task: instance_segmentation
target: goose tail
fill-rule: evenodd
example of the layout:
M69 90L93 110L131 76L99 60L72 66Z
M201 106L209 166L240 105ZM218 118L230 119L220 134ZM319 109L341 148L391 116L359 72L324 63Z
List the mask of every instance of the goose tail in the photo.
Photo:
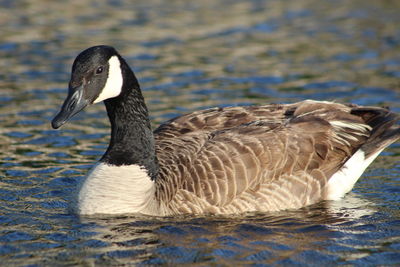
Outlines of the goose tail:
M352 109L352 114L360 116L364 122L370 126L370 134L365 143L358 148L358 149L335 174L331 176L327 185L324 199L329 200L338 200L351 190L356 182L365 170L373 161L386 147L395 142L400 138L400 127L398 123L400 119L400 116L391 112L387 109L371 107L359 107Z
M394 113L385 108L367 107L360 107L352 110L352 114L361 116L365 122L367 124L372 128L370 136L368 139L360 148L364 153L366 159L376 154L381 151L388 146L397 141L400 137L400 127L399 123L400 119L400 115Z

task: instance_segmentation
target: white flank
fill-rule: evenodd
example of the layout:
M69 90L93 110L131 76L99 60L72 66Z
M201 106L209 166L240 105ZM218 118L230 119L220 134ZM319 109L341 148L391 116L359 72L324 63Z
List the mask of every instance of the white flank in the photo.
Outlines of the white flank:
M117 56L113 56L108 60L109 65L109 69L108 76L105 87L102 90L100 94L97 98L93 103L98 103L104 100L118 96L121 92L123 83L123 79L121 70L120 65L120 61L118 57Z
M328 182L325 200L337 200L341 198L348 192L352 189L354 185L365 170L380 153L383 149L378 151L367 158L365 158L365 154L363 150L359 149L344 165L344 166L331 177Z
M155 184L148 175L146 170L140 166L136 165L115 166L102 163L98 163L91 171L81 184L77 198L76 208L77 213L85 215L98 214L136 213L147 213L146 209L150 207L154 207L154 200Z

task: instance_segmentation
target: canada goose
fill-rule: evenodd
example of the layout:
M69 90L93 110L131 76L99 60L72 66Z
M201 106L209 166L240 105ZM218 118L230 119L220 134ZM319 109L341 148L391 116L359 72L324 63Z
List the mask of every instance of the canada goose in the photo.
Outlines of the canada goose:
M112 46L95 46L82 51L73 63L68 95L60 111L52 121L52 128L58 128L88 105L104 101L111 125L111 139L107 150L80 185L74 206L78 214L100 214L139 213L152 215L195 214L229 214L256 211L265 212L299 208L324 200L339 199L349 192L363 172L382 150L400 137L399 116L383 108L307 100L292 104L273 104L258 106L215 108L198 111L172 119L161 125L153 132L150 125L147 108L135 75L126 62Z

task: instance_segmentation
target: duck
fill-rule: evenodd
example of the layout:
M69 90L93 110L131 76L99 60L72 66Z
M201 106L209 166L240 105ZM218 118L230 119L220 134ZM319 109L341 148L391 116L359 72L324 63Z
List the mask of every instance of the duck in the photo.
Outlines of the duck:
M363 106L326 101L304 100L296 103L222 107L200 110L171 119L152 130L149 114L138 80L128 64L115 48L105 45L98 45L87 49L80 53L73 62L67 97L51 123L54 129L59 128L86 107L104 101L111 128L111 135L108 147L104 154L79 184L71 202L74 212L80 215L111 214L125 214L134 213L157 216L170 216L184 214L201 214L224 215L254 212L271 212L298 209L323 201L338 200L348 193L365 170L382 151L400 138L399 115L384 107Z

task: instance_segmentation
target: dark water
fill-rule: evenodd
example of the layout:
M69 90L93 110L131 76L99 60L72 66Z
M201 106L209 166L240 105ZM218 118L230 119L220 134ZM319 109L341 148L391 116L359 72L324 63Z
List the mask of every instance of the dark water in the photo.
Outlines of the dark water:
M82 50L97 43L116 46L133 67L142 85L155 126L174 116L207 107L246 104L293 102L309 98L370 105L385 105L400 113L400 1L313 1L239 1L231 0L209 1L67 1L2 1L0 5L0 265L8 266L101 265L169 264L283 266L302 265L346 265L367 266L400 264L400 145L395 143L372 164L350 194L340 201L323 203L300 210L266 214L249 214L231 217L189 217L156 218L136 216L99 217L80 218L68 213L69 198L77 183L100 156L107 145L109 128L103 105L96 105L82 113L60 131L51 130L49 122L65 96L72 60Z

